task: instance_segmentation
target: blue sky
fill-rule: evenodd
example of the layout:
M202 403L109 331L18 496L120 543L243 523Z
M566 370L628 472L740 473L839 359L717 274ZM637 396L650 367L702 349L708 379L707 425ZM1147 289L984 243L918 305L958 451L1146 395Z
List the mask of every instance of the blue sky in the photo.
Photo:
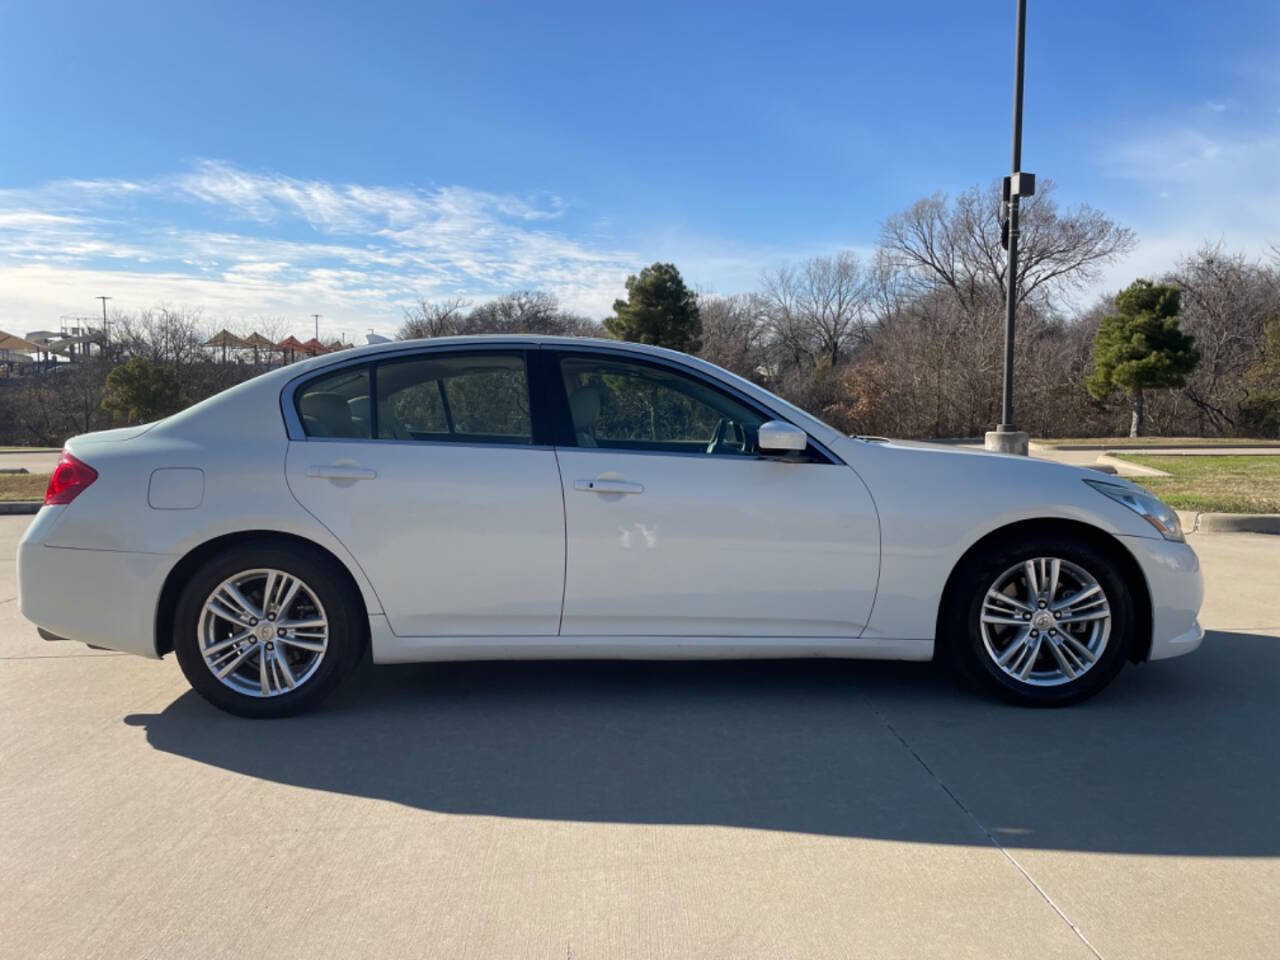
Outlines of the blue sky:
M700 289L724 293L753 288L763 268L842 248L871 249L883 218L924 195L991 181L1009 168L1013 2L618 4L4 3L0 55L0 327L21 332L94 310L99 292L123 310L166 302L200 308L213 319L248 324L259 313L298 322L319 311L331 333L393 328L408 301L458 293L476 298L516 287L541 287L582 311L603 316L628 272L652 260L673 260ZM1139 232L1140 247L1108 280L1157 271L1208 238L1257 254L1280 238L1280 9L1274 2L1147 3L1030 0L1024 166L1057 182L1060 202L1098 206Z

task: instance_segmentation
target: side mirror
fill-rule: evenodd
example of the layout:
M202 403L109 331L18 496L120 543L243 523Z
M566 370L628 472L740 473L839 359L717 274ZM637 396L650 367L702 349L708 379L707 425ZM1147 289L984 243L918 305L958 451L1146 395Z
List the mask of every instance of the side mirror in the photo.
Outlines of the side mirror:
M776 455L804 451L808 444L807 434L801 429L789 423L772 419L759 426L757 443L760 453Z

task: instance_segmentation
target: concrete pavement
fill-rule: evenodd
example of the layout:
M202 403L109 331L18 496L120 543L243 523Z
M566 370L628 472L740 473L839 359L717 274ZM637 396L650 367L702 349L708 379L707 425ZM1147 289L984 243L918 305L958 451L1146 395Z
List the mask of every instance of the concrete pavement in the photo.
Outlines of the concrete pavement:
M29 517L0 518L0 890L0 958L422 957L1134 957L1273 956L1280 939L1280 821L1273 813L1279 791L1280 539L1248 535L1192 535L1208 576L1206 647L1185 659L1127 669L1098 699L1065 711L1025 711L974 697L931 666L843 662L652 664L473 664L365 668L317 715L261 724L220 715L190 693L176 665L41 641L16 612L13 549Z

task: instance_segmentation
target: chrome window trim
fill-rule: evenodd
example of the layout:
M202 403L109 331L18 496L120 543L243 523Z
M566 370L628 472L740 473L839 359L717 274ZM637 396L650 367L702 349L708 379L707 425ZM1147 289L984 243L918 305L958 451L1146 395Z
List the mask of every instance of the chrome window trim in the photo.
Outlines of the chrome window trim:
M493 448L591 450L629 455L649 455L706 458L706 453L693 453L512 443L491 443L464 441L404 440L373 438L310 438L305 434L293 400L296 390L311 379L326 376L346 367L377 364L389 360L441 352L496 353L528 353L536 349L571 354L593 353L668 368L699 380L774 419L789 423L805 431L810 443L826 457L829 465L848 465L845 461L791 418L738 389L734 385L675 359L592 342L579 344L530 342L526 340L493 340L480 343L455 343L434 345L412 344L403 348L337 360L330 364L298 374L283 386L280 397L281 410L289 440L297 442L389 443L417 445L486 447ZM712 459L749 461L774 459L765 456L737 457L723 456Z

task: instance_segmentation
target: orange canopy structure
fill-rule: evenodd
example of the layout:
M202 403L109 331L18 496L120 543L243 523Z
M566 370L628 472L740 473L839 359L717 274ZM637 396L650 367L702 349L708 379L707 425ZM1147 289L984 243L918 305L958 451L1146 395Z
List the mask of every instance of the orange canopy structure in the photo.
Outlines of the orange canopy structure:
M225 328L203 344L206 346L226 348L244 348L250 345L245 340L233 334Z
M4 331L0 331L0 350L27 353L35 353L46 352L48 348Z
M222 359L225 363L228 348L237 349L245 349L250 345L243 339L233 334L224 328L212 338L205 342L204 346L211 347L220 347L222 351Z

